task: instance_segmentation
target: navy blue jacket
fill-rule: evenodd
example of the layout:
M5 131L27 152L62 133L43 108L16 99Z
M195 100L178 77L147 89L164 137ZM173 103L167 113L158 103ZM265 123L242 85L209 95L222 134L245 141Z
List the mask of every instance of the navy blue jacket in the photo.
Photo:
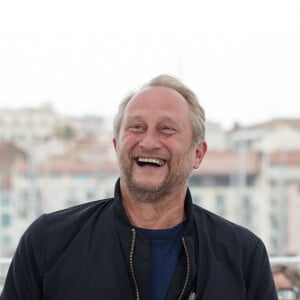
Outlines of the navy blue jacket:
M116 185L114 198L84 204L49 214L44 214L29 227L21 239L8 272L1 300L119 300L150 299L147 285L149 248L148 239L142 234L136 232L127 219L121 201L119 181ZM182 241L184 250L181 256L169 289L167 300L184 299L223 300L273 300L277 299L267 254L262 241L251 232L193 204L189 190L187 192L185 206L187 221L186 230Z

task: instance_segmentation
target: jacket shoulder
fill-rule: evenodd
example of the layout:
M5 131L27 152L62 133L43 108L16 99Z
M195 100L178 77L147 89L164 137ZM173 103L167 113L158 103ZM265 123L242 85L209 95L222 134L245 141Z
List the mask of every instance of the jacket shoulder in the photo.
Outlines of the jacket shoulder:
M47 269L47 264L53 264L56 259L69 247L74 240L82 239L84 233L92 230L96 223L100 221L104 211L108 211L113 199L105 199L86 203L42 215L30 225L21 238L20 245L24 244L26 249L31 249L39 263L39 265L45 264L45 268Z
M43 214L32 223L25 232L25 234L36 233L40 231L55 231L56 227L59 230L67 230L69 227L74 229L83 226L85 222L88 222L93 216L101 211L105 208L109 206L113 199L105 199L81 204L60 210L54 212L48 213Z
M250 251L257 247L257 244L263 244L261 240L255 233L248 229L240 225L230 221L203 208L196 205L193 205L194 218L196 226L198 227L203 236L208 239L212 244L216 241L221 242L229 247L233 247L238 246L237 250L238 249L244 249L244 251Z
M211 273L211 280L207 282L213 291L218 283L221 291L222 286L236 283L236 289L247 295L247 299L275 299L276 295L269 262L269 258L263 241L254 233L248 229L236 224L198 206L193 206L194 224L198 236L199 246L198 258L201 263L201 268L209 270L208 273ZM233 278L237 279L234 282Z

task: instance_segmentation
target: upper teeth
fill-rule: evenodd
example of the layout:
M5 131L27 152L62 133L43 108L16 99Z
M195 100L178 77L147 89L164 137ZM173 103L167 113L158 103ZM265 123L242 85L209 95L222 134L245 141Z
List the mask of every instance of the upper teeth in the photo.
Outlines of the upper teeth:
M138 158L139 163L140 162L148 163L159 164L157 165L162 166L164 163L164 161L160 159L154 158L145 158L142 157Z

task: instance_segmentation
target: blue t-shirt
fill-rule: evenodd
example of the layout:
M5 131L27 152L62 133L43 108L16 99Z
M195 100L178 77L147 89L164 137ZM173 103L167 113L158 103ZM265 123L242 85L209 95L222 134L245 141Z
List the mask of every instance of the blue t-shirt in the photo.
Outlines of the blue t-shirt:
M179 224L172 228L159 230L155 230L139 228L138 229L147 235L149 239L150 243L150 255L149 278L149 288L151 295L151 300L163 300L166 298L168 289L174 274L180 254L182 250L182 239L185 227L185 222Z

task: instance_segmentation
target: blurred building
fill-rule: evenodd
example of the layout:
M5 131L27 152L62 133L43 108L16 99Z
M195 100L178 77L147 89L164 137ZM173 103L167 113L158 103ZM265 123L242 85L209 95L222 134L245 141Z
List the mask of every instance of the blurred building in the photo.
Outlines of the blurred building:
M192 189L199 204L239 224L246 226L258 234L265 242L270 253L277 255L287 255L300 254L300 244L299 240L300 220L300 119L278 119L246 127L236 126L226 134L225 151L210 151L210 147L200 169L196 171L191 180Z
M11 251L15 246L17 241L14 239L15 235L15 229L14 225L16 220L15 207L13 197L13 193L14 189L12 180L13 176L17 173L17 166L27 160L25 152L21 150L13 144L9 142L0 141L0 253L5 253Z
M206 134L208 145L208 152L199 169L195 170L190 180L190 186L195 202L203 207L252 230L264 241L270 254L277 255L300 254L300 119L298 120L275 120L247 127L237 126L227 132L217 124L208 122ZM30 133L34 137L27 147L19 148L12 143L4 142L3 152L0 145L0 176L1 180L0 191L0 213L2 225L0 231L0 255L11 255L20 236L31 222L41 214L85 202L112 196L115 182L118 176L118 171L112 141L112 121L93 116L79 118L55 116L56 125L42 138ZM8 134L1 132L7 139Z
M32 139L43 139L52 135L53 135L55 127L57 126L59 117L53 110L51 104L45 104L40 107L36 108L5 109L0 109L0 140L10 141L20 146L27 147Z

